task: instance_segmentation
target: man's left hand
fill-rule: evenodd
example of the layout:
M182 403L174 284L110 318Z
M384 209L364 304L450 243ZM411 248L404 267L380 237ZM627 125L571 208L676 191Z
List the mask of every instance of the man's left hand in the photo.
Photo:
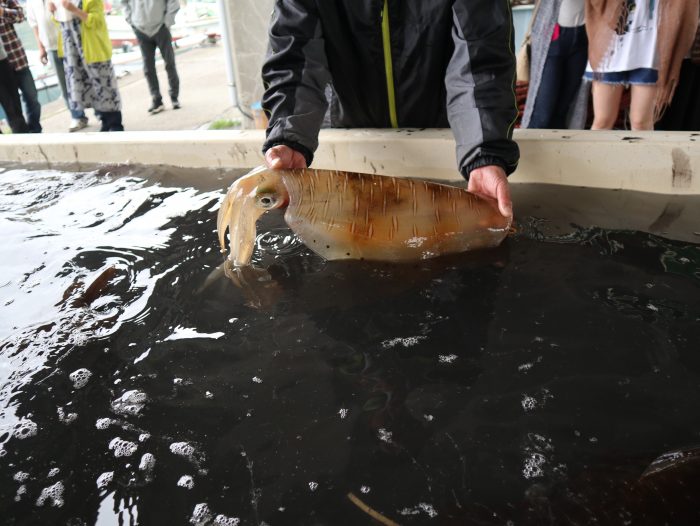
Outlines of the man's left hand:
M500 213L504 216L512 218L513 214L509 185L505 171L500 166L490 165L473 170L470 174L467 191L497 200Z

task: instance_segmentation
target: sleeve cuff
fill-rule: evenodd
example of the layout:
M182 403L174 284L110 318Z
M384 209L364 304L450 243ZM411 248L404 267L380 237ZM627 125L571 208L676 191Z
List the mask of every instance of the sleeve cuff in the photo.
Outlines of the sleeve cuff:
M507 176L514 172L517 167L517 163L513 165L510 165L501 158L493 156L480 156L475 159L463 167L462 172L463 177L467 180L469 180L470 173L474 170L486 166L491 166L493 165L501 167L505 172Z

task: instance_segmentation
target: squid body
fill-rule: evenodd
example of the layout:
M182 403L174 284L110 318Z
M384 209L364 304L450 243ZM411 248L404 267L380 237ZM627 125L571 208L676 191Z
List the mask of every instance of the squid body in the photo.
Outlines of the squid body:
M509 231L511 219L501 215L495 202L481 197L460 188L426 181L385 176L316 169L275 170L259 167L234 182L226 194L218 213L217 226L222 252L226 252L225 235L229 229L230 247L229 258L235 267L249 265L255 244L257 219L268 210L286 207L285 221L305 245L326 259L360 259L384 261L406 261L426 259L442 255L498 246Z

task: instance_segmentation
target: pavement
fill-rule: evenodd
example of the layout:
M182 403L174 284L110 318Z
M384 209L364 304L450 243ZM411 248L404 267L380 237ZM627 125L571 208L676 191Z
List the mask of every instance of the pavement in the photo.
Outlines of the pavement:
M204 43L187 49L177 50L176 63L180 81L180 97L181 109L173 110L169 100L167 77L162 60L159 58L157 66L160 87L166 110L156 115L151 115L146 111L152 103L146 80L140 67L134 67L117 81L122 100L123 123L126 131L186 130L207 127L212 121L222 118L242 120L238 111L232 106L226 73L223 45ZM67 132L70 124L70 115L62 99L43 105L41 121L44 133ZM87 110L89 121L88 127L76 133L99 131L99 123L91 110Z

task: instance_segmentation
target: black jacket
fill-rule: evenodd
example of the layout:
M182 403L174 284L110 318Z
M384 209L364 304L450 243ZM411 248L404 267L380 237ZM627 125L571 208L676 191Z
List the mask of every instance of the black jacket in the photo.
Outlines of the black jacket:
M451 127L457 143L457 160L460 171L466 178L472 169L489 164L501 165L509 174L518 166L519 150L511 136L517 113L514 90L515 70L512 21L509 0L388 0L390 46L396 114L395 126L415 128ZM330 84L337 96L338 107L332 119L332 127L392 127L382 27L383 0L276 0L270 28L270 50L263 67L264 96L262 102L270 120L263 152L274 145L285 144L302 152L310 165L318 143L318 133L328 106L327 91Z

